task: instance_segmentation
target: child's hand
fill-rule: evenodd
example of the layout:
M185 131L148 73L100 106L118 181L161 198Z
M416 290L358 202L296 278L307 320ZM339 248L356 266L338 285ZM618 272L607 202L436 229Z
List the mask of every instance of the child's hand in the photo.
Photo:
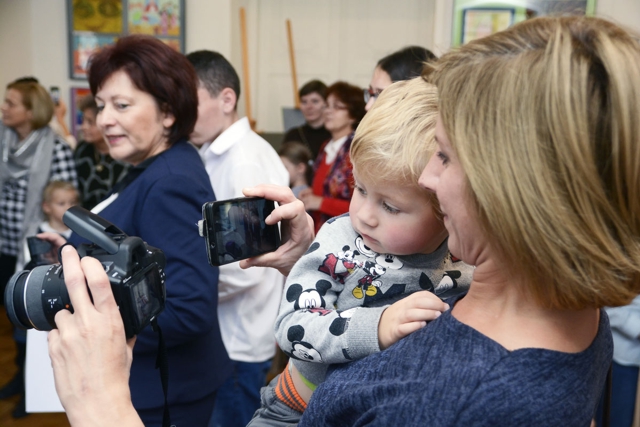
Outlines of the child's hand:
M421 291L412 294L388 307L382 314L378 328L378 332L379 344L382 351L399 340L425 326L427 322L436 319L443 312L449 309L449 305L445 303L432 293L427 291Z

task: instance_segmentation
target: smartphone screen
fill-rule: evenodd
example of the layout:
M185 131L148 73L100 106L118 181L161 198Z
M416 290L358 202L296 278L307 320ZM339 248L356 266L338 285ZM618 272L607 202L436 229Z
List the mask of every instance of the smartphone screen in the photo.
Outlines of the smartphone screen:
M59 88L55 86L51 86L50 89L50 93L53 101L55 105L58 105L59 103L60 97L60 93Z
M264 220L275 208L274 202L263 198L251 197L212 202L203 205L204 235L207 241L207 248L210 264L216 266L226 264L262 254L275 251L280 246L280 237L278 225L267 225Z

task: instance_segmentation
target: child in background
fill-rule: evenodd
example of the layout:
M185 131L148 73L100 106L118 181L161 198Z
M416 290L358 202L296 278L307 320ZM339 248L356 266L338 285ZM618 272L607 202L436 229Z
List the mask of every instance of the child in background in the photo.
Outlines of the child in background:
M279 345L290 358L287 368L262 391L262 405L249 425L253 427L297 424L314 390L325 378L329 365L353 361L384 349L433 320L449 307L441 300L466 291L471 281L473 268L452 257L448 250L446 232L435 195L418 186L418 178L436 148L434 136L437 113L437 92L435 87L419 78L394 84L385 90L357 128L351 149L355 187L348 214L331 219L322 227L308 251L295 265L288 277L275 328Z
M79 203L79 193L73 184L63 181L52 181L48 183L43 192L42 209L47 221L42 222L39 227L38 232L54 232L59 234L68 239L72 232L63 222L63 216L67 209Z
M42 210L47 220L40 224L36 233L48 231L59 233L68 239L72 232L62 221L63 214L68 208L77 204L79 200L79 193L72 183L64 181L50 181L43 191ZM16 344L17 352L15 360L17 367L17 372L10 382L0 390L0 399L5 399L17 395L21 396L12 413L13 418L21 418L27 416L25 404L25 386L24 367L26 355L26 331L13 327L13 337ZM24 246L24 257L20 258L17 264L17 271L25 269L30 270L38 265L36 257L31 263L31 256L25 239Z
M290 186L295 196L298 197L300 192L305 189L309 188L309 184L312 180L313 172L312 164L313 160L311 151L305 144L298 142L285 142L278 151L280 157L290 176Z

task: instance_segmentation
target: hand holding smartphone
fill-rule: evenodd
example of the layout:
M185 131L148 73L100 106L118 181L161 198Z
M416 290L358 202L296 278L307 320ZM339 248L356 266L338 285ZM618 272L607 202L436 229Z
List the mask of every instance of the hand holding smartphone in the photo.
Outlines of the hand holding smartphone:
M204 203L202 210L203 220L198 222L200 235L205 237L207 252L210 265L218 266L275 251L280 245L280 232L277 224L269 225L265 223L265 218L275 209L274 201L256 197L243 197L234 199Z

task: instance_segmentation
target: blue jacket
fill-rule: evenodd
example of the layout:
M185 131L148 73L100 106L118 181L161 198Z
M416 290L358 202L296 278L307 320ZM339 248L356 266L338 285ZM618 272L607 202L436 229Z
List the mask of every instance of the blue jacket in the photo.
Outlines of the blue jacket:
M218 290L218 270L208 264L204 239L198 236L197 221L202 218L201 209L204 202L216 200L206 171L196 149L183 140L159 155L137 178L124 188L113 202L98 214L131 236L139 236L148 244L163 250L166 257L166 307L158 318L167 345L169 366L169 404L193 402L215 391L228 375L230 363L220 335L217 314ZM159 371L155 369L158 341L158 336L149 326L138 336L133 352L130 385L133 403L135 408L150 408L161 407L164 401ZM69 240L76 245L84 240L74 234Z

